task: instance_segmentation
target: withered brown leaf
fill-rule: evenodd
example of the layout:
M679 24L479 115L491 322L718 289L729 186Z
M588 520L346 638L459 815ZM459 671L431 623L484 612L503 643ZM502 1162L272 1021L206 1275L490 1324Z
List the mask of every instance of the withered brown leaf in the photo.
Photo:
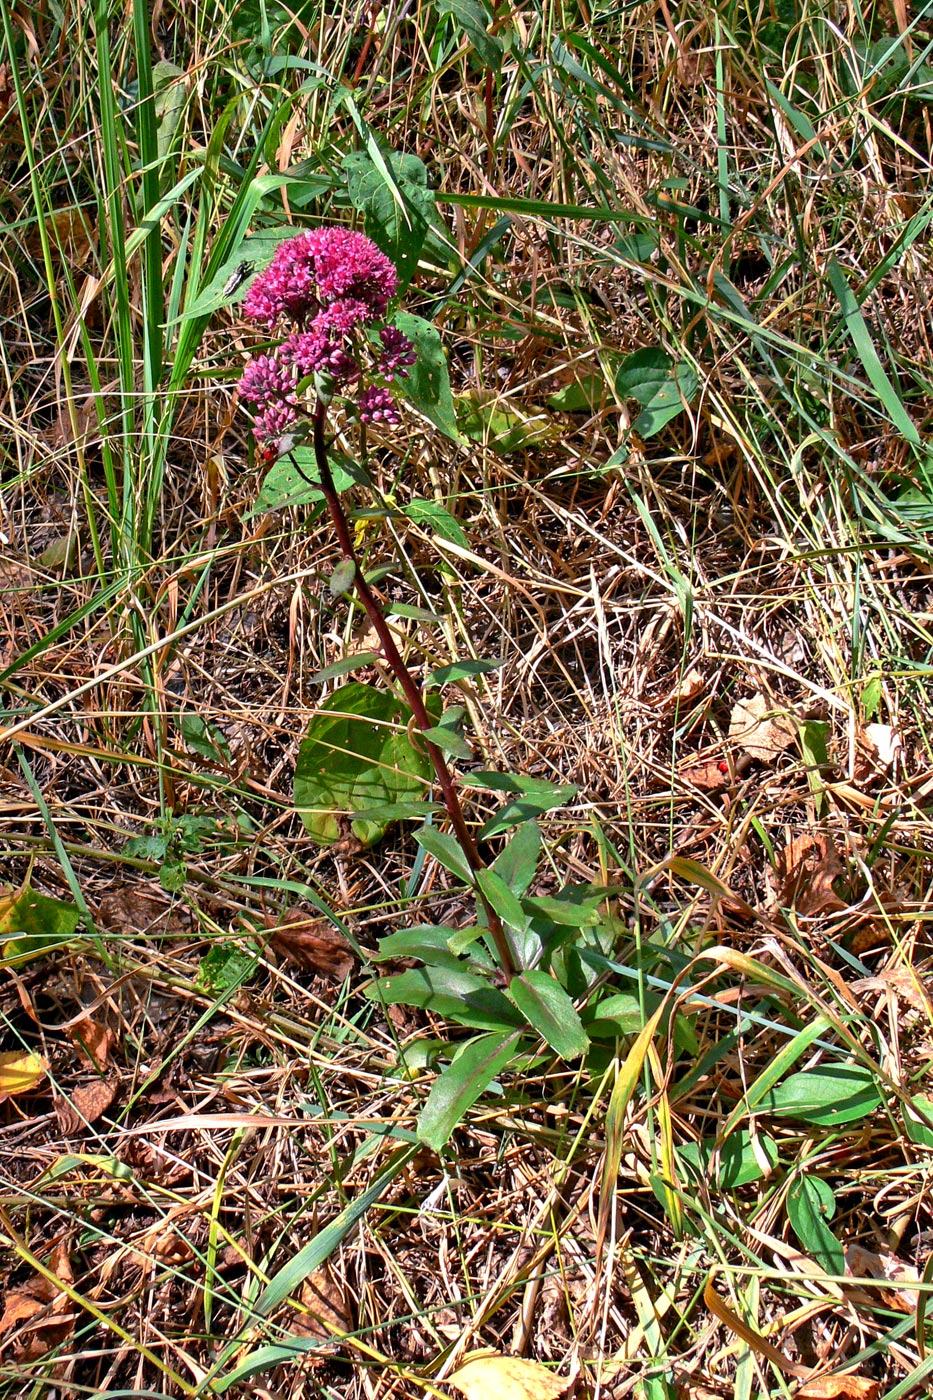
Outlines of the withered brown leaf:
M325 920L296 908L285 913L277 924L271 927L270 946L281 957L308 971L336 982L342 982L354 967L355 957L345 937Z

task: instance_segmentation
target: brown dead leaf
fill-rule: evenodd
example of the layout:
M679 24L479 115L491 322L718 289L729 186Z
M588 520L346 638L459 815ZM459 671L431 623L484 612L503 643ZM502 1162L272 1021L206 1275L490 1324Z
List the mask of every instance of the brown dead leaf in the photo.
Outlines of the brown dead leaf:
M190 919L187 911L152 892L152 887L147 884L116 886L101 897L96 921L109 932L126 937L135 937L141 934L168 936L182 934L188 930Z
M335 982L342 982L354 967L355 957L345 937L327 921L296 908L285 913L277 924L271 926L270 946L279 956L316 975L323 976Z
M733 784L729 764L724 760L709 760L684 769L680 773L681 779L704 791L711 792L724 792Z
M706 688L707 683L705 675L695 666L678 678L677 682L665 700L664 704L670 707L687 704L696 699Z
M795 1392L795 1400L876 1400L881 1390L880 1382L852 1374L820 1377L807 1382Z
M780 903L806 917L844 909L847 905L833 890L833 882L846 872L830 837L823 833L805 833L793 839L777 857L776 871L779 882L778 898Z
M316 1338L324 1342L332 1342L352 1330L352 1317L345 1291L326 1263L306 1279L301 1288L301 1302L306 1310L294 1317L291 1326L292 1332L298 1335Z
M0 1104L11 1096L29 1092L37 1086L46 1075L46 1068L44 1060L36 1054L12 1051L0 1054Z
M114 1037L109 1027L99 1024L88 1016L67 1027L68 1034L78 1052L80 1059L98 1071L102 1071L107 1068Z
M44 1275L37 1275L5 1295L3 1315L0 1319L0 1352L8 1349L18 1362L37 1360L66 1339L74 1327L75 1313L70 1311L70 1298L55 1282ZM50 1269L62 1283L73 1284L73 1279L67 1243L62 1240L53 1251L48 1261Z
M494 1353L475 1353L467 1357L463 1365L447 1378L447 1382L462 1392L470 1400L557 1400L569 1386L569 1380L556 1375L541 1364L518 1357Z
M786 711L781 711L761 692L747 699L739 701L732 710L729 732L729 737L752 757L768 764L772 763L796 741L796 729Z
M871 1289L872 1300L881 1298L887 1306L909 1315L916 1311L918 1295L916 1291L896 1286L900 1284L919 1282L919 1275L915 1270L894 1255L882 1255L854 1243L845 1249L846 1276L854 1279L865 1278L889 1281L893 1286L891 1290L879 1294L877 1289Z
M97 1079L75 1089L69 1098L59 1097L55 1103L56 1115L63 1134L70 1136L80 1133L84 1127L93 1123L109 1108L115 1098L117 1087L116 1082Z

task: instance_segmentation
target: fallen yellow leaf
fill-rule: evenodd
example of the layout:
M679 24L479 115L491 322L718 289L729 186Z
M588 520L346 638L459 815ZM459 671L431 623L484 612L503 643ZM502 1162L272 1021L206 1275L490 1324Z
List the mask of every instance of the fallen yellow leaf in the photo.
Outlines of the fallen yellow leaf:
M28 1092L36 1086L46 1074L46 1067L41 1057L36 1054L13 1051L0 1054L0 1102L11 1096Z
M448 1378L448 1383L460 1390L470 1400L556 1400L567 1388L569 1381L556 1375L541 1364L518 1357L494 1353L474 1353L466 1359L465 1363Z

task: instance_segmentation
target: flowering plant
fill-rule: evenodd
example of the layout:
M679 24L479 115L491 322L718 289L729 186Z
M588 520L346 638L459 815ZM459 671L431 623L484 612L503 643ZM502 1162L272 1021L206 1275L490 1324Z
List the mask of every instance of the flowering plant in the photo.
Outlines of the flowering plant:
M422 366L413 341L385 318L399 283L392 262L364 235L341 228L321 228L295 236L280 245L270 266L254 280L244 300L245 315L281 336L273 348L256 355L246 367L238 387L252 417L254 433L265 461L287 456L303 476L296 449L310 431L318 482L343 559L331 577L332 594L354 594L366 613L410 711L412 726L420 730L419 761L430 763L449 818L452 836L428 824L415 834L419 844L471 888L476 902L476 920L464 928L404 929L384 940L379 957L417 957L425 967L374 981L367 991L380 1001L438 1007L466 1026L488 1031L444 1071L431 1094L418 1130L424 1141L438 1148L447 1138L460 1113L515 1056L530 1028L566 1059L584 1054L590 1042L567 988L580 974L562 952L573 929L594 924L604 893L577 886L549 899L528 894L536 869L541 837L534 816L575 796L576 789L509 774L476 772L459 781L516 796L483 829L487 835L517 828L492 866L488 866L464 817L456 779L444 755L470 749L430 712L423 691L404 660L376 593L358 563L351 533L329 463L327 411L339 394L349 415L361 423L399 423L393 388L412 371L413 382ZM316 743L313 766L316 784L337 761L327 743ZM499 664L470 660L461 674L474 676ZM432 361L427 377L448 382ZM351 751L351 761L367 762L362 747ZM343 737L335 752L346 754L353 741ZM343 706L345 691L372 688L347 686L336 697ZM459 670L456 664L433 674L435 678ZM409 316L405 326L428 325ZM443 431L443 414L433 416Z
M390 260L363 234L332 226L300 234L281 244L270 266L253 281L242 307L247 317L271 329L292 328L272 351L255 356L248 364L239 383L240 398L252 406L253 430L266 461L277 458L301 418L301 392L313 379L318 401L327 404L337 391L356 395L350 403L361 423L401 421L390 386L394 378L405 377L416 356L415 346L394 326L382 324L375 341L372 332L384 318L399 279Z

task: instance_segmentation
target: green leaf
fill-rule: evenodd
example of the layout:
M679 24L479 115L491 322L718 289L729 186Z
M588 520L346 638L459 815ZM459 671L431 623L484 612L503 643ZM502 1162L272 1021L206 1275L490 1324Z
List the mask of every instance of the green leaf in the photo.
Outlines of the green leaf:
M320 684L369 665L381 659L377 653L369 652L363 652L337 661L312 674L308 679L308 684Z
M718 1190L734 1190L765 1177L765 1170L754 1150L748 1129L740 1129L733 1133L722 1145L717 1155L715 1138L707 1138L698 1143L688 1143L677 1148L678 1155L686 1160L695 1170L700 1179L713 1183ZM757 1141L760 1150L773 1169L778 1164L778 1148L773 1139L765 1134L758 1134Z
M353 835L368 847L383 836L389 822L357 815L381 804L416 800L424 793L431 767L427 756L415 749L407 733L412 712L393 694L359 682L351 682L335 691L312 719L299 750L294 782L295 805L310 836L324 846L339 838L341 814L350 817Z
M364 215L365 232L389 258L397 269L401 291L411 282L435 210L434 193L429 187L426 166L416 155L381 152L381 170L366 150L346 154L343 163L351 205Z
M800 1174L792 1183L788 1191L786 1203L788 1219L803 1248L813 1257L828 1274L840 1276L846 1272L843 1247L830 1229L828 1223L835 1211L836 1203L834 1193L827 1183L820 1178L812 1175Z
M474 757L474 752L469 744L455 728L441 724L430 729L420 731L423 737L432 743L443 752L452 756L469 760Z
M534 878L541 847L541 831L536 821L532 820L521 824L494 861L492 868L514 894L520 897L526 893Z
M402 958L417 958L429 965L461 970L464 964L450 949L450 940L457 937L462 931L446 926L426 925L398 931L379 940L378 951L373 960L378 962ZM477 934L483 931L476 929Z
M441 432L455 442L461 441L456 422L447 366L439 332L431 323L415 315L400 312L395 315L394 324L417 347L418 357L411 369L408 378L402 381L400 387L416 410L439 428Z
M884 369L857 301L850 288L843 272L834 256L827 263L827 274L834 293L839 301L845 326L864 370L884 409L891 421L906 441L918 447L923 445L918 428L909 415L894 384Z
M410 519L419 524L428 526L441 538L465 548L469 545L468 537L456 519L445 508L435 501L417 499L403 507L403 513Z
M576 796L577 788L568 784L562 791L563 796L525 796L505 804L485 823L480 832L481 839L485 840L511 827L524 823L556 807L561 806Z
M439 831L434 826L425 826L415 833L415 839L428 853L434 856L445 869L471 886L474 882L474 875L459 843L453 836Z
M255 505L246 518L272 510L299 507L323 501L320 485L320 477L313 450L306 446L296 446L289 455L278 459L270 468L265 477ZM336 490L340 493L354 485L354 475L332 458L330 464Z
M73 904L38 893L27 882L19 890L0 896L0 961L7 966L23 963L50 951L67 945L73 936L82 917L79 909Z
M541 914L552 922L561 926L577 928L597 925L599 921L599 906L613 893L609 887L592 892L589 886L577 887L571 886L556 896L525 896L523 903L532 914Z
M822 773L829 760L827 742L829 722L819 720L808 720L799 727L799 735L803 759L807 769L807 780L814 798L817 815L822 814L825 801L824 783Z
M442 1149L463 1117L493 1080L511 1062L520 1037L520 1032L497 1034L480 1037L468 1043L453 1062L436 1080L421 1115L417 1131L418 1139L437 1152Z
M860 1065L829 1065L824 1067L796 1072L768 1092L760 1101L760 1111L819 1125L833 1127L867 1117L882 1103L882 1096L874 1077L868 1069Z
M352 591L356 579L357 567L354 560L345 558L336 565L331 574L328 585L332 597L336 598L347 594Z
M501 64L503 50L500 40L488 32L488 15L478 0L435 0L435 7L439 15L449 15L468 40L485 67L497 72Z
M509 984L509 994L529 1023L564 1060L571 1060L585 1054L589 1047L589 1039L574 1005L567 993L553 977L540 970L532 970L512 978Z
M258 957L230 940L222 940L214 945L200 961L198 972L198 983L211 995L222 995L241 985L254 971L258 963Z
M632 993L613 993L588 1006L585 1018L586 1027L591 1037L601 1039L633 1036L640 1033L646 1022L657 1009L661 1002L660 994L649 992L644 993L644 1014L638 997ZM690 1019L681 1013L674 1017L673 1040L675 1048L682 1053L697 1054L699 1049L697 1036ZM666 1030L666 1016L661 1023L662 1030Z
M187 879L188 869L187 865L181 858L174 858L163 863L159 871L159 881L163 889L170 893L177 893L183 888Z
M467 659L436 668L427 675L424 682L425 689L435 688L464 679L492 672L502 667L505 663L504 659L486 660Z
M157 124L157 145L159 161L164 161L169 151L187 100L185 70L166 60L160 60L153 65L152 72L154 95L153 101Z
M915 1144L926 1147L933 1147L933 1099L923 1095L916 1095L911 1099L909 1108L905 1105L901 1109L908 1138Z
M591 373L575 379L547 398L547 407L555 411L569 413L597 411L605 405L609 391L604 375Z
M542 800L548 800L554 805L561 805L577 794L578 788L571 784L557 785L538 778L512 773L504 773L493 771L474 771L461 777L461 783L466 786L489 790L530 796Z
M426 966L376 980L363 989L368 999L387 1005L405 1005L427 1010L471 1028L500 1031L522 1025L522 1018L509 1000L484 977L468 971L461 966Z
M219 759L226 762L232 762L232 754L225 736L218 726L205 720L202 716L191 712L181 714L178 719L178 725L187 748L202 758L216 763Z
M664 351L655 346L634 353L624 360L616 376L616 390L620 398L633 398L642 405L642 410L632 428L644 438L653 436L682 411L694 398L699 386L698 378L690 366L683 361L676 365Z
M498 398L489 398L476 393L467 393L456 396L456 415L458 427L463 436L503 456L528 450L560 435L561 427L548 415L541 413L528 415L511 405L506 408Z
M509 927L521 932L528 927L530 920L519 899L500 876L491 869L477 871L476 883L490 906Z

